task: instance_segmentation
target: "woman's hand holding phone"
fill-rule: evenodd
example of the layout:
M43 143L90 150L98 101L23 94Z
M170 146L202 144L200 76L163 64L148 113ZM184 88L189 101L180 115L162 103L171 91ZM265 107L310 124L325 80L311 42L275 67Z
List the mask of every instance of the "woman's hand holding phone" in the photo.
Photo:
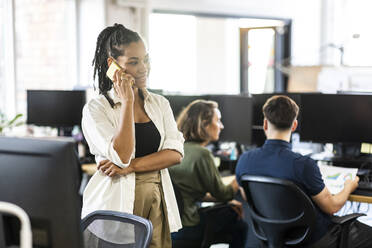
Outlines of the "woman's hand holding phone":
M111 64L110 65L106 73L107 76L113 81L113 85L116 91L116 92L123 101L128 101L134 100L133 86L135 81L133 77L129 74L125 73L123 68L112 58Z
M116 92L122 101L125 101L134 102L134 93L132 85L134 81L134 78L130 75L125 73L121 70L117 70L114 75L114 79L113 84L116 91Z

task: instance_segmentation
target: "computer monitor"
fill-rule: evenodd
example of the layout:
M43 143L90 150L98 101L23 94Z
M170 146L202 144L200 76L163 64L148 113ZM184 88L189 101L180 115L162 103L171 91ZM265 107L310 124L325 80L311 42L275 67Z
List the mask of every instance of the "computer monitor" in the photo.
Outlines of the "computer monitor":
M208 100L212 100L218 102L222 117L221 120L223 122L224 128L221 132L219 141L234 141L240 144L249 145L251 144L252 134L252 115L253 105L251 96L231 95L207 95L205 98Z
M323 143L336 143L340 142L345 143L351 143L372 142L372 118L370 113L372 108L372 95L326 94L307 94L301 96L301 120L300 139L302 140Z
M224 128L221 132L219 141L233 141L247 145L251 144L252 126L252 98L248 96L232 95L164 95L169 101L176 119L180 113L188 104L197 99L210 100L216 101L219 105L219 108L221 112Z
M175 119L177 119L182 110L190 103L195 100L198 99L204 99L206 98L202 96L190 95L164 95L164 97L168 99L169 102L173 112Z
M32 229L34 247L45 248L78 248L82 247L82 240L80 228L80 223L81 199L79 192L80 177L78 160L74 143L65 141L56 141L25 138L20 138L0 137L0 201L10 202L19 206L24 209L30 218ZM0 230L5 229L7 246L18 245L19 229L16 220L4 215L1 222L5 226L0 226Z
M82 90L67 91L53 90L27 90L27 123L40 126L63 127L72 127L75 125L80 125L82 117L82 110L86 100L86 92Z

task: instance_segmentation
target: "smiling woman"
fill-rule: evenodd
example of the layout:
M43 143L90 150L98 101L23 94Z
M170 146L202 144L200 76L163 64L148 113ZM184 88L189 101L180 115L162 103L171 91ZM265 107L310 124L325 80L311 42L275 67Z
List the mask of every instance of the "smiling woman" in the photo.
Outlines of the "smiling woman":
M178 130L169 103L164 97L151 93L146 90L149 68L148 53L144 43L139 34L126 28L119 23L104 29L99 35L97 41L97 46L93 62L94 68L94 76L98 76L99 91L100 95L87 103L83 111L82 128L90 149L91 153L95 155L98 166L98 170L89 182L84 192L82 213L83 217L96 210L114 210L134 214L151 220L153 227L153 236L150 247L171 247L170 232L176 231L181 227L181 223L172 186L167 168L180 162L183 155L183 136ZM89 231L104 240L106 233L97 232L106 228L100 228ZM109 68L112 63L117 63L113 73ZM106 77L109 69L111 78Z

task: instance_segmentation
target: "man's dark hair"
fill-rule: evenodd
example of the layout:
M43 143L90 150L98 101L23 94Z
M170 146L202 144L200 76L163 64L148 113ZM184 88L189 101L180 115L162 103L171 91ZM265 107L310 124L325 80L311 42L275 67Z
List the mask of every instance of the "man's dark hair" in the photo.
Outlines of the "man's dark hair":
M96 75L98 74L99 93L104 95L111 105L113 107L113 102L111 98L106 94L112 87L112 82L106 75L108 68L107 60L109 56L115 59L125 54L125 47L129 45L130 43L135 42L142 40L139 34L133 31L126 28L121 24L116 23L112 26L106 27L99 35L97 39L95 54L92 64L94 67L94 71L93 78L95 79Z
M299 108L297 104L290 98L286 96L280 95L276 95L278 96L273 96L267 100L262 109L265 118L279 130L287 130L291 128L293 122L297 117L299 112Z

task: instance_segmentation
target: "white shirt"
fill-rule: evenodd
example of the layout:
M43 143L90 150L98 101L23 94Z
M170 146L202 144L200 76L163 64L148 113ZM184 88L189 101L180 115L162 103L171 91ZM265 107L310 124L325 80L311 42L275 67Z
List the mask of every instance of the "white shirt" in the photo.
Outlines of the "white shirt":
M121 167L127 167L131 162L123 163L113 147L113 138L118 129L120 118L120 106L112 108L108 101L103 95L99 96L91 100L85 105L83 110L82 125L83 132L89 146L91 153L95 156L97 164L106 158ZM111 210L129 213L133 214L133 210L135 195L135 173L113 178L106 175L102 171L97 171L90 180L84 191L83 198L82 218L96 210ZM162 96L147 91L143 89L145 99L144 104L145 111L158 130L161 137L159 150L170 149L178 151L183 155L183 147L184 139L182 134L178 130L168 100ZM175 232L182 227L177 205L169 174L168 169L161 169L161 181L168 213L168 220L171 232ZM115 104L121 101L112 88L107 94L112 98ZM130 158L133 159L135 155L135 150Z

